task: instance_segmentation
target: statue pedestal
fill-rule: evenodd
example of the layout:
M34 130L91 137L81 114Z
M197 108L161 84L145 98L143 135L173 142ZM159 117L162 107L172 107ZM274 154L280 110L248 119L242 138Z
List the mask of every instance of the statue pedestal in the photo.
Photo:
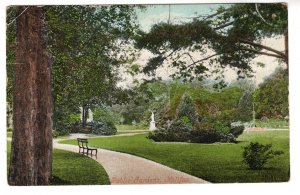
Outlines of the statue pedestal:
M150 122L150 126L149 130L156 130L157 129L155 125L155 122L153 121Z

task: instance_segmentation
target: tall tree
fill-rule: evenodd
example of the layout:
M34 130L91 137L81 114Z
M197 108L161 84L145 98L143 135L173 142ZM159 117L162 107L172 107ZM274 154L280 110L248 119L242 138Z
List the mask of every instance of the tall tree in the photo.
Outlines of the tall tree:
M53 76L52 80L53 88L54 116L54 127L59 129L60 123L69 112L77 112L80 106L84 109L82 118L83 126L85 126L88 110L99 104L108 104L117 99L116 97L123 97L124 93L120 93L122 89L115 87L118 80L116 69L121 63L126 63L133 51L129 51L128 43L131 36L133 36L137 28L135 21L135 11L133 6L121 5L115 5L111 6L51 6L47 7L47 23L49 28L48 35L49 50L52 56L53 66L52 70Z
M288 64L288 32L287 9L286 4L280 3L269 3L263 4L237 4L222 6L215 13L208 15L195 17L193 21L180 24L164 23L160 23L153 26L149 33L142 32L137 39L136 47L149 50L156 55L149 60L143 72L150 73L169 59L170 66L176 67L178 71L173 76L182 77L186 79L197 79L201 80L213 73L222 73L226 67L230 67L236 70L239 77L250 76L253 71L251 66L255 57L262 55L275 58ZM285 36L285 51L280 51L264 44L263 41L266 38Z
M13 127L12 148L9 175L9 185L47 185L50 181L52 166L52 140L51 117L51 98L50 75L50 69L48 55L44 38L44 13L43 8L35 6L18 6L16 13L16 39L17 43L16 48L16 59L14 64L13 87Z
M265 80L253 94L254 98L254 106L257 118L260 118L264 116L272 118L283 118L289 115L289 111L288 98L289 94L288 87L288 74L286 70L278 69L272 75L265 79Z

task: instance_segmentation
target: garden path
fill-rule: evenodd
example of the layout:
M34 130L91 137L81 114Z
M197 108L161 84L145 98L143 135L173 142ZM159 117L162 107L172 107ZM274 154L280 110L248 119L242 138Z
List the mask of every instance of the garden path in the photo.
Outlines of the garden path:
M111 184L164 184L199 183L209 183L207 181L176 170L163 165L143 158L128 154L98 148L98 154L97 158L92 157L97 161L103 166L107 173L109 177ZM62 149L74 152L78 152L78 146L58 143L59 139L54 139L54 148ZM69 139L73 139L78 137L82 138L86 137L91 138L83 134L72 134ZM121 134L120 136L130 136L127 134Z

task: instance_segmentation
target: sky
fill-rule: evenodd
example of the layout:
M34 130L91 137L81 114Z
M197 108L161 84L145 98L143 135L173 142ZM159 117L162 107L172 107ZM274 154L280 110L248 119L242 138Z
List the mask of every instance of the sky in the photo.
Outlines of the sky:
M170 5L149 5L143 10L137 9L137 15L138 23L143 31L148 32L154 24L161 22L169 22L175 24L181 23L188 22L192 21L192 18L200 15L202 16L209 15L216 12L217 8L221 6L228 7L231 5L229 4L172 4ZM265 67L252 66L255 73L252 79L256 85L258 85L263 82L264 78L267 77L274 72L275 69L283 65L279 65L275 58L263 56L260 56L254 59L254 64L260 63L264 63ZM175 71L174 68L170 68L167 61L163 65L156 70L156 76L160 77L164 80L170 79L169 75ZM272 38L263 40L264 44L278 50L284 51L284 42L283 38ZM146 79L150 78L142 74L140 74L133 77L129 75L123 74L123 80L119 84L119 86L127 88L133 85L132 84L133 80L137 80L146 78ZM149 51L142 50L139 59L135 63L143 67L147 62L150 57L153 56ZM234 82L237 78L236 72L232 69L226 67L225 76L225 81L229 83ZM201 59L201 56L195 54L195 59Z
M148 31L150 30L151 26L152 25L159 22L164 22L168 21L169 17L169 9L170 11L170 21L174 23L175 22L179 22L188 21L192 19L189 17L194 17L200 15L205 15L213 13L221 4L170 4L172 5L157 5L147 6L146 10L142 11L138 10L137 12L138 20L143 30ZM223 6L227 6L230 4L222 4Z

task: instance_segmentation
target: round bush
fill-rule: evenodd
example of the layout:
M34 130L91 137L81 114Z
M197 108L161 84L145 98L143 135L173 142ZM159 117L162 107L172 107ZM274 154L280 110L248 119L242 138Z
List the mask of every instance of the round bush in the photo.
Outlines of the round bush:
M227 133L229 134L220 134L220 142L227 143L235 143L236 141L236 137L231 133Z
M79 133L82 127L82 126L80 122L74 122L76 123L72 124L71 129L71 133Z
M233 122L235 123L231 123L230 128L230 133L234 135L236 138L242 134L245 128L244 124L240 122Z
M92 127L92 132L93 134L102 135L115 135L117 131L116 127L112 123L103 121L98 121L94 122L94 123Z
M252 141L248 146L244 147L243 156L244 160L243 162L247 164L249 167L249 168L253 170L262 169L265 164L270 159L277 155L280 155L284 153L281 151L275 151L271 150L272 146L273 145L269 144L264 145L257 142L253 143Z
M166 130L167 129L158 129L160 130L156 130L153 132L149 132L148 136L147 137L148 139L152 139L153 141L160 142L165 141L169 141L168 134Z
M189 122L192 126L198 123L198 114L195 107L192 99L188 94L184 94L180 103L177 109L176 116L176 120L181 120L181 118L186 118L188 119L188 124ZM187 119L183 119L185 120Z
M190 141L193 143L214 143L220 141L220 135L216 130L212 129L196 129L192 131L191 132Z
M159 142L163 141L174 142L188 142L190 139L190 132L192 131L192 127L188 124L185 124L185 122L181 120L178 120L171 123L168 129L163 129L163 128L150 133L148 137L148 138Z

